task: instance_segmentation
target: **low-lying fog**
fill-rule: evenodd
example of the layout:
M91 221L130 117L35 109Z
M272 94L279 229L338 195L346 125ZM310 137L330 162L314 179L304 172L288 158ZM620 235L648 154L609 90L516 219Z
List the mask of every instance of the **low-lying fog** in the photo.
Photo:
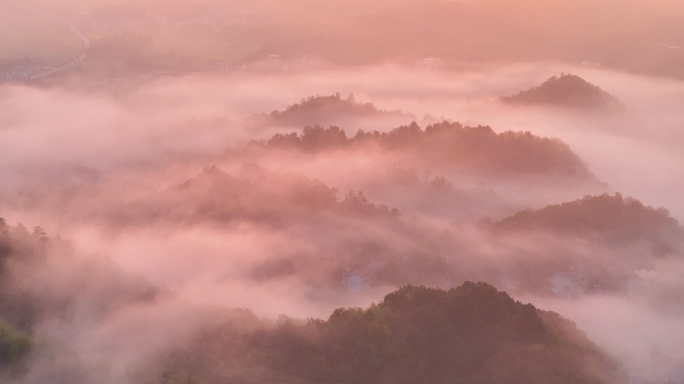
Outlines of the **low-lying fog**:
M3 173L14 176L5 180L3 188L29 181L35 173L41 181L55 173L43 174L41 170L48 166L63 172L81 166L102 172L153 163L166 164L173 153L203 156L255 138L268 138L274 131L249 128L248 116L281 110L305 97L317 95L354 94L357 101L370 102L380 109L406 111L405 125L415 120L422 126L444 118L470 125L487 124L497 132L509 130L529 131L536 135L560 138L588 163L591 171L613 189L638 198L648 204L667 207L678 219L684 218L684 207L677 197L681 184L679 154L683 144L681 102L684 97L684 84L679 81L644 77L564 65L544 64L478 68L461 72L444 72L391 66L285 75L280 74L251 76L164 78L116 90L87 90L41 89L7 86L2 89L2 155ZM562 72L576 74L614 95L630 108L629 117L597 116L573 111L502 107L495 99L541 83L546 78ZM373 120L338 125L351 137L358 129L386 131L397 126L400 116L389 123ZM304 127L281 128L281 132L295 131Z
M39 356L25 382L36 383L57 374L65 382L121 382L148 353L178 342L219 308L246 307L260 316L326 317L337 306L363 306L381 299L390 290L407 283L452 286L466 280L486 280L522 299L575 320L591 339L636 372L656 375L654 365L675 364L684 359L683 304L681 300L684 249L675 224L663 224L663 232L615 240L607 235L538 231L497 233L490 225L527 208L537 209L604 193L622 193L614 201L642 212L627 195L653 208L666 207L671 217L684 222L684 109L684 82L550 63L503 66L486 66L455 72L392 65L352 69L328 69L308 73L170 77L123 85L51 87L0 85L0 214L21 238L17 225L40 226L50 235L67 239L64 248L41 250L49 256L40 265L14 265L12 290L35 298L37 334L55 348L68 350L74 360L61 360L49 353ZM304 126L267 122L254 125L255 115L285 110L306 97L339 94L393 113L313 121L309 125L337 125L352 139L358 130L386 132L414 121L421 127L446 120L469 126L488 125L497 133L528 130L533 136L558 138L585 163L590 173L576 177L552 173L497 173L488 168L465 170L428 162L424 156L373 145L303 152L254 143L278 133L300 132ZM509 106L497 99L537 85L563 72L575 74L615 96L627 106L626 112L606 113L557 108ZM576 273L589 275L581 290L566 286ZM646 209L646 215L668 223L666 211ZM635 234L657 225L644 221ZM552 148L566 148L551 140Z

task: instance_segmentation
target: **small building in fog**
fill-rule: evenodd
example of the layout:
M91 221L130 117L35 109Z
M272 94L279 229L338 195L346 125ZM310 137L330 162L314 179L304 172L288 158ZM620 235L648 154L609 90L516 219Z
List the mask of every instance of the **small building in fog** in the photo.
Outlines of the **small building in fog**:
M361 267L351 271L347 269L347 272L343 278L342 283L347 286L350 292L355 293L361 293L370 286L375 276L375 274L383 268L385 261L381 261L373 263Z

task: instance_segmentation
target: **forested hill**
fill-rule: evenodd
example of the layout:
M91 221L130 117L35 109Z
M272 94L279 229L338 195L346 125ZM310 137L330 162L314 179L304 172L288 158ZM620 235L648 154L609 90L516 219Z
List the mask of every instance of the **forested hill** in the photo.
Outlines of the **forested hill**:
M595 180L583 160L570 149L568 145L557 139L536 136L528 132L517 132L509 131L497 134L488 126L468 127L459 123L443 122L430 125L423 129L415 123L399 127L387 132L366 132L359 130L352 138L348 138L345 131L336 126L325 128L318 126L305 127L302 133L276 134L262 144L270 148L278 148L308 152L324 151L356 146L374 145L378 148L396 152L401 152L414 157L416 161L453 169L463 169L471 171L504 174L541 174L582 179Z
M239 311L238 316L222 325L204 330L183 349L168 353L159 363L158 376L146 383L174 382L176 378L185 378L186 382L211 384L228 382L255 383L273 382L306 384L387 383L407 384L478 383L482 384L507 383L543 384L554 383L607 383L624 378L616 365L592 344L575 328L574 324L554 313L540 311L530 304L521 304L488 284L468 282L461 286L447 291L431 288L408 286L390 294L379 304L365 309L358 308L336 309L327 321L315 319L304 321L282 318L273 323L258 319L248 311Z
M39 209L43 212L52 212L56 215L68 215L70 220L100 223L111 228L123 229L145 225L192 225L196 224L231 225L241 223L251 223L276 228L284 228L294 224L309 222L317 217L332 215L339 218L366 220L394 220L400 213L396 208L368 201L362 191L350 191L338 197L340 192L317 179L310 179L299 173L290 172L282 173L269 171L253 163L245 163L231 175L214 166L207 166L198 175L160 191L145 191L124 202L117 194L105 188L87 185L75 186L60 190L55 189L47 193L32 193L30 197L18 196L12 199L13 206L28 209Z
M343 98L338 94L319 96L311 96L303 99L299 102L289 106L283 111L275 110L268 114L253 115L250 122L253 125L275 125L298 126L321 124L340 124L348 120L366 118L382 118L394 121L402 121L409 122L416 119L414 115L397 110L388 111L379 109L370 102L357 102L351 93L347 98Z
M589 83L578 76L569 74L561 74L561 77L553 76L540 85L520 92L515 95L500 98L506 103L516 105L545 105L596 111L601 110L624 110L625 106L616 98L595 85Z
M585 236L596 236L607 241L630 242L642 240L651 241L667 248L671 247L670 241L684 236L684 230L675 219L671 217L666 209L662 208L657 209L646 206L639 201L617 193L613 195L587 196L581 199L561 204L553 205L537 210L524 210L493 224L494 229L505 231L524 231L543 230Z

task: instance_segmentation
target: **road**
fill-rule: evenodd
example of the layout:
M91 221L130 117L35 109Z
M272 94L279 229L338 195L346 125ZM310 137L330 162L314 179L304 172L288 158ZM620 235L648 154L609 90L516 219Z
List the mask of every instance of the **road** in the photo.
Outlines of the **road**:
M54 15L43 13L46 15L54 19L63 23L67 24L72 32L82 41L83 45L83 52L79 56L75 58L71 61L59 67L53 68L48 70L31 76L32 80L43 78L51 75L65 70L76 65L84 60L87 56L87 51L90 45L90 41L70 22L64 20Z

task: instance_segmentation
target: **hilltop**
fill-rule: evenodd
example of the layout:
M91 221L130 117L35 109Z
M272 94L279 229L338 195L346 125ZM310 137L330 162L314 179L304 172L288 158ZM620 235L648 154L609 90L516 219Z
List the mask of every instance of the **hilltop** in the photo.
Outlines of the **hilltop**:
M684 234L684 230L674 218L670 217L669 212L663 208L654 208L646 206L638 200L617 193L613 195L588 196L574 201L549 206L536 210L524 210L493 224L494 229L505 231L536 231L540 230L586 237L591 237L614 243L620 243L640 241L649 241L663 252L672 248L671 240L679 238Z
M387 119L397 123L406 122L417 119L415 115L397 110L383 110L378 108L370 102L357 102L352 93L346 98L342 98L340 93L331 95L303 97L300 102L289 106L283 111L275 110L267 114L260 114L252 116L249 123L253 126L273 125L284 126L296 126L338 124L348 123L352 120L365 119Z
M460 382L473 383L607 383L624 376L614 363L594 345L569 321L554 313L539 310L532 305L519 302L488 284L467 282L448 291L423 287L407 286L387 295L381 303L367 308L342 308L335 310L327 320L311 319L304 321L282 317L277 321L260 320L249 311L242 310L222 325L208 327L183 347L168 353L160 359L155 376L144 382L149 383L175 382L175 378L186 378L187 382L217 383L230 382L255 383L271 382L286 383L431 383L436 384Z
M500 98L504 103L515 105L543 105L588 110L618 110L624 108L624 105L616 98L599 87L588 82L578 76L569 74L561 74L561 77L554 76L548 79L540 85L520 92L514 95Z

